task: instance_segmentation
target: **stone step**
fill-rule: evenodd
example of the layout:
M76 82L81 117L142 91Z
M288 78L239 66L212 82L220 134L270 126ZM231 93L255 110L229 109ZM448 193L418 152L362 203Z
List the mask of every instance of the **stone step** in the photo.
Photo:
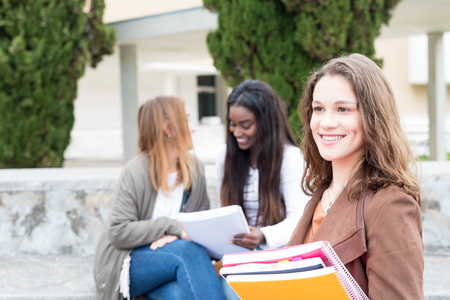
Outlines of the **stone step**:
M95 300L95 289L92 271L93 257L84 255L49 256L20 254L15 256L0 258L0 299L11 300ZM450 269L450 252L434 252L425 254L424 290L425 300L437 300L450 299L450 277L448 273Z
M95 289L93 275L93 257L84 255L58 256L50 256L19 254L21 255L0 258L0 299L15 300L91 300L95 300Z
M450 251L441 251L437 252L433 252L425 253L424 288L425 300L439 300L450 299L450 278L449 274L450 270Z

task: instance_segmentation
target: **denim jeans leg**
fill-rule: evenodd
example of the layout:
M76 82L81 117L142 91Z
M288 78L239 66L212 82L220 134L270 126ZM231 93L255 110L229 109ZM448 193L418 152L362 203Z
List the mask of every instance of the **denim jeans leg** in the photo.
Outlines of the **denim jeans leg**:
M177 240L154 251L147 246L140 247L133 250L131 254L130 277L130 293L132 297L148 293L165 284L175 281L177 282L183 294L184 299L196 299L200 300L205 299L224 299L222 287L219 279L209 257L204 249L200 246L194 243L183 240Z
M240 298L229 285L223 277L220 277L222 286L224 293L225 300L241 300Z
M146 300L163 300L167 299L174 300L180 300L184 299L183 297L183 293L177 281L171 281L155 289L154 289L145 295Z

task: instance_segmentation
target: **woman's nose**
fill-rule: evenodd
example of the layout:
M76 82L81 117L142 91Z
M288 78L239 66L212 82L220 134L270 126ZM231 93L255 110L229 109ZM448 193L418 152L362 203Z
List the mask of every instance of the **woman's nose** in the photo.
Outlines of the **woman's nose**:
M337 127L339 123L334 114L330 113L329 113L325 115L324 114L323 118L320 123L320 126L324 128L333 128Z
M242 131L237 125L232 132L233 134L236 138L241 136L242 135Z

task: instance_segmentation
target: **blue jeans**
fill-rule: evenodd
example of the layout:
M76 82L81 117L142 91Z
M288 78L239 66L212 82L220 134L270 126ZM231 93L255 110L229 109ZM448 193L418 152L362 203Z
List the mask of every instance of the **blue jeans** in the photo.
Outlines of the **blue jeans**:
M163 247L156 250L151 250L149 245L140 247L133 250L131 254L130 275L130 296L135 297L141 295L145 295L146 299L168 299L172 300L185 299L200 300L205 299L213 299L223 300L224 298L222 287L220 281L208 255L202 247L192 242L179 239L167 244Z
M222 276L221 278L221 282L224 293L225 300L241 300L241 299L228 284L224 278Z

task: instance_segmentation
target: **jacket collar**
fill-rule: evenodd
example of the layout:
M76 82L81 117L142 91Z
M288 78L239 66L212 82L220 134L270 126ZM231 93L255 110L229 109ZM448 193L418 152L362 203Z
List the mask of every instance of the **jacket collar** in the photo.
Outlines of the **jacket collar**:
M311 242L324 240L329 242L343 263L346 264L358 258L367 252L366 238L363 214L363 201L350 200L348 195L347 186L342 191L319 227L311 241ZM314 211L320 200L327 186L325 185L317 189L313 196L307 205L296 229L293 234L289 244L298 244L302 243L312 222Z

